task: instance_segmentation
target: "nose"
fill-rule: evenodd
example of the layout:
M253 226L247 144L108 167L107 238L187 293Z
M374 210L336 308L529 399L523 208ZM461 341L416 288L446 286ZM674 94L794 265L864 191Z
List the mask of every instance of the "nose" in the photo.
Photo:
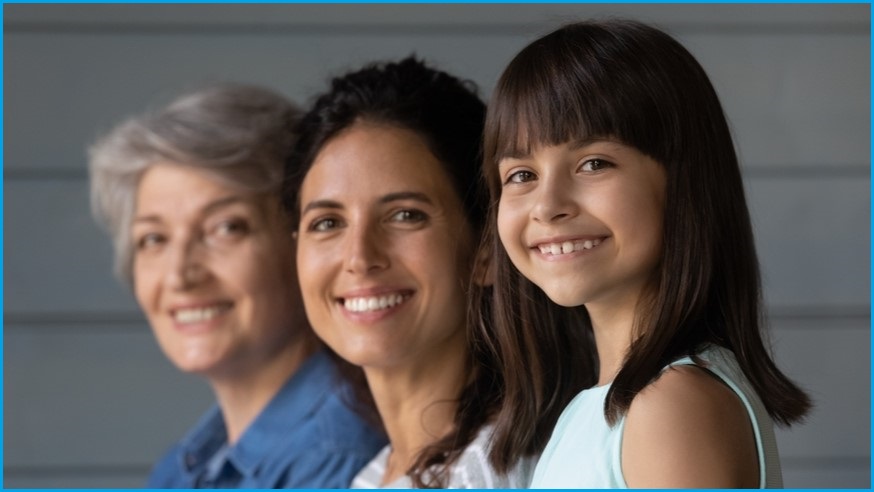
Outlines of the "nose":
M386 253L380 233L373 226L366 224L350 227L347 239L345 265L348 272L362 275L385 269L389 266L390 262Z
M165 281L167 286L174 290L181 291L190 290L205 281L208 276L208 270L203 261L201 249L195 240L186 239L172 243L168 247L168 267L166 271Z
M573 181L567 177L554 174L550 176L542 176L535 203L532 209L532 218L536 221L546 223L558 222L579 215L579 206L574 193Z

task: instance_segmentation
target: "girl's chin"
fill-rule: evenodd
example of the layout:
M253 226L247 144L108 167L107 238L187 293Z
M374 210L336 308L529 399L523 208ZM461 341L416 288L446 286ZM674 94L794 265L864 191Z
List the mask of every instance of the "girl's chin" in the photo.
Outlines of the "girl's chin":
M567 307L568 308L581 306L585 304L585 297L581 295L579 291L569 291L566 289L555 289L548 286L545 288L541 286L541 288L551 301L563 307Z

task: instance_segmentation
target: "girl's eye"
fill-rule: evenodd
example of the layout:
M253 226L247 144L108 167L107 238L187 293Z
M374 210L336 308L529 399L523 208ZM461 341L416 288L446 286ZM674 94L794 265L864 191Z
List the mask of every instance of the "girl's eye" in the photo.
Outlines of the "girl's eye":
M155 249L166 242L166 238L162 235L157 233L145 233L136 240L136 251L143 251Z
M523 183L533 181L536 177L534 173L530 171L525 170L522 170L511 173L507 178L505 184L510 183Z
M597 159L590 159L583 162L581 168L579 168L583 171L590 172L598 171L613 165L610 162L605 160L596 158Z
M311 222L307 230L315 232L326 232L337 228L341 226L340 220L329 217L325 218L319 218Z
M392 215L390 219L395 222L417 223L425 221L427 219L427 215L423 212L419 210L413 209L405 209L397 212Z

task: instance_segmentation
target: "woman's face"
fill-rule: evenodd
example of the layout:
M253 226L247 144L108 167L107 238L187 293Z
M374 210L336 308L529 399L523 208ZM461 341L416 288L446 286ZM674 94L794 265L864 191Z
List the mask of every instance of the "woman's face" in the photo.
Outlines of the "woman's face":
M449 350L463 350L466 305L465 288L473 244L460 200L440 162L415 132L394 127L358 123L328 141L317 155L301 186L301 218L298 228L297 263L306 312L317 334L337 353L354 364L369 367L393 368L409 364L424 364Z
M530 154L503 158L499 164L499 175L502 185L498 214L498 232L509 257L522 274L540 287L555 302L564 306L585 305L591 309L600 305L615 313L615 309L634 308L662 256L662 226L666 180L664 169L660 164L633 148L616 142L598 140L535 147Z
M293 260L293 243L275 197L242 193L219 182L201 170L169 163L160 163L147 170L139 185L132 231L135 254L133 266L135 295L167 357L182 370L215 378L231 376L263 367L264 363L288 347L303 332L294 325L302 318Z

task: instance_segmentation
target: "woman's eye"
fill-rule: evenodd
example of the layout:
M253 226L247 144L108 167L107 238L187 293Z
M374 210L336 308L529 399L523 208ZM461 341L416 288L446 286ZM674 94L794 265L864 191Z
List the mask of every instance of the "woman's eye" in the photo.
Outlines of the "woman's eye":
M401 222L416 223L421 222L427 219L427 215L423 212L415 209L406 209L398 211L391 216L391 220L397 222Z
M136 241L136 248L138 251L142 251L154 249L167 241L161 234L155 233L146 233L139 237Z
M608 167L612 165L610 162L602 159L588 159L582 163L581 169L582 171L591 172L598 171Z
M324 232L332 230L338 228L340 225L340 221L334 218L321 218L315 220L311 222L308 228L309 231L320 232Z
M506 183L522 183L532 181L535 179L535 174L532 172L523 170L514 172L507 177Z

